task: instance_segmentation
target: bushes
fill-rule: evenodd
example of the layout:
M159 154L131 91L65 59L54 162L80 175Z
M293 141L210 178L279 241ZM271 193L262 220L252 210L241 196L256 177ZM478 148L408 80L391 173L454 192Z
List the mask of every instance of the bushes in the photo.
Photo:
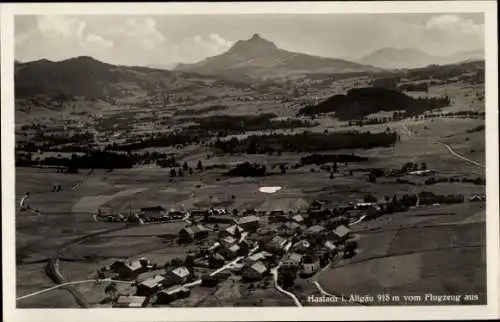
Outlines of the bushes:
M258 177L265 176L266 174L266 166L264 165L252 164L248 162L243 162L245 163L238 164L237 166L226 173L225 176L242 177Z

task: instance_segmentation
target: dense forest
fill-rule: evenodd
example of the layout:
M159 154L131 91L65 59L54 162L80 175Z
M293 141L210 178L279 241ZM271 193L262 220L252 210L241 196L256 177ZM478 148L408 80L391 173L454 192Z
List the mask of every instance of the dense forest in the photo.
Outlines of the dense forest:
M367 115L383 111L392 111L405 110L408 116L421 114L429 110L445 107L449 105L450 101L449 97L413 98L394 90L374 87L368 88L359 88L348 91L347 95L336 95L317 105L313 105L304 107L299 110L299 115L310 115L326 113L334 113L337 118L341 120L361 119Z
M342 149L369 149L377 147L388 147L394 145L398 138L397 132L369 133L371 132L351 132L323 133L315 133L305 132L293 135L276 134L259 136L255 135L249 136L243 139L233 138L227 141L217 140L212 146L220 152L227 153L235 153L264 154L276 152L303 152L324 151Z

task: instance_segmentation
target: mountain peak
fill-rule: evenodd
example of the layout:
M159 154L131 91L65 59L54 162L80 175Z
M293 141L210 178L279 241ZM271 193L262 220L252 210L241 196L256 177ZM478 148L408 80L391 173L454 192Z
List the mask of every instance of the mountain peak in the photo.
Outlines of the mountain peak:
M260 54L269 50L274 50L278 49L276 45L272 42L263 38L256 32L252 37L246 40L239 40L232 46L228 52L241 54L245 55L249 55Z

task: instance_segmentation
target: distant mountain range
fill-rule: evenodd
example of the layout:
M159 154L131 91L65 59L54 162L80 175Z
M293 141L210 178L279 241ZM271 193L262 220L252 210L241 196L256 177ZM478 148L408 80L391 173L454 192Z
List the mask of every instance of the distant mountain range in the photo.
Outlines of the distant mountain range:
M439 65L456 63L471 60L484 60L485 54L483 50L463 51L456 52L450 55L440 56L431 55L419 49L413 48L398 49L398 48L387 47L378 50L357 60L359 63L364 64L371 65L386 69L406 69L424 67L432 64Z
M262 38L262 37L255 33L250 39L237 41L229 50L219 55L214 56L193 64L179 64L175 70L178 71L186 71L204 74L217 75L234 78L239 78L252 79L256 78L260 79L269 77L280 76L287 76L295 74L320 73L372 72L380 71L380 68L341 59L327 58L287 51L279 48L272 42Z
M183 91L195 95L197 90L206 91L212 88L214 92L219 88L237 88L243 85L238 83L227 81L218 77L174 72L166 70L143 67L120 66L104 63L88 56L78 57L56 62L45 59L25 63L15 62L15 92L16 98L29 97L39 95L54 95L63 94L69 96L81 96L99 98L110 96L116 98L144 96L156 93Z

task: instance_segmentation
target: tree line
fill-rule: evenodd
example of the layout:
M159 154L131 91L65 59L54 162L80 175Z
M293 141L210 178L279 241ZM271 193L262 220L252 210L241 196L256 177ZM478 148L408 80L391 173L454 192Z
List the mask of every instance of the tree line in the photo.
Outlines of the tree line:
M232 154L236 153L259 154L265 154L275 152L305 152L324 151L342 149L369 149L377 147L388 147L394 145L398 139L397 132L385 132L377 133L348 131L350 132L324 133L315 133L307 132L291 135L280 134L262 135L253 135L242 139L234 138L224 141L219 139L213 143L213 148L220 152Z

